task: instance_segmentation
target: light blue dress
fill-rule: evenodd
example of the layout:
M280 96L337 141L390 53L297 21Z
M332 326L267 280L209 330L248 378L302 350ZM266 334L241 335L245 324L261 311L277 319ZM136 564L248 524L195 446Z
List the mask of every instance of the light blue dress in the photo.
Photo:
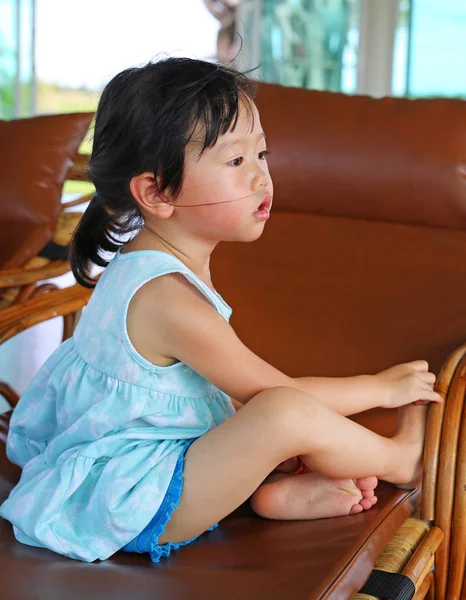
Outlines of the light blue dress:
M228 321L232 311L218 293L214 292L177 258L164 252L148 250L122 254L118 252L103 273L72 337L60 345L39 371L13 413L7 444L7 454L10 460L23 468L20 481L0 508L0 516L12 522L17 540L28 545L47 548L72 558L89 561L106 559L120 549L139 552L149 551L155 562L181 544L158 545L158 539L178 502L182 489L183 457L190 443L234 414L235 410L228 396L182 362L166 367L156 366L141 356L134 348L127 334L126 317L130 301L137 290L149 280L168 273L180 272L208 298L215 309Z

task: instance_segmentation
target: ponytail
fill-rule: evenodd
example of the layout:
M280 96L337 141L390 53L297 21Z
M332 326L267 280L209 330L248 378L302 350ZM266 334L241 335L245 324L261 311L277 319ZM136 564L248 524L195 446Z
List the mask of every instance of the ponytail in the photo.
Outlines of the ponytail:
M79 284L88 288L94 287L97 279L91 275L93 265L104 268L109 264L111 257L108 261L102 253L114 254L126 242L125 235L130 233L139 228L141 218L137 207L129 213L121 214L109 212L104 199L96 193L84 213L75 231L71 242L69 258L73 274Z

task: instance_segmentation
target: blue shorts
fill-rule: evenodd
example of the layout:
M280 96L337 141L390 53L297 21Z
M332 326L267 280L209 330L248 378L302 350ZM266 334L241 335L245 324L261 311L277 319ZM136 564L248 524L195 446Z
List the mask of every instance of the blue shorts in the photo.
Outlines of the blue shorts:
M142 532L130 542L122 548L122 551L140 553L149 553L153 562L158 563L163 556L167 557L171 552L196 540L199 535L187 541L177 543L169 542L162 545L158 544L158 539L162 535L169 520L172 514L179 504L182 492L183 482L183 470L185 454L187 450L194 440L190 440L184 446L176 464L174 472L167 491L161 504L155 515ZM219 524L217 523L208 530L212 530Z

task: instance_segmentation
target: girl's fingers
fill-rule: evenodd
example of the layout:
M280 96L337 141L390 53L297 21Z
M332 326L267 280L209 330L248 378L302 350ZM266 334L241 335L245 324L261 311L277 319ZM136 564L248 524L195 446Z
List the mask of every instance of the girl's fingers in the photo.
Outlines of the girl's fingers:
M418 360L407 363L413 368L418 371L428 371L429 366L427 361L423 360Z
M432 392L433 390L433 386L434 385L423 382L422 382L420 386L421 389L426 391L428 392Z
M436 380L436 377L434 373L428 372L419 372L417 375L418 379L426 383L434 384Z
M443 398L436 392L432 390L426 390L428 391L422 393L422 398L419 400L414 403L417 403L423 401L443 402Z

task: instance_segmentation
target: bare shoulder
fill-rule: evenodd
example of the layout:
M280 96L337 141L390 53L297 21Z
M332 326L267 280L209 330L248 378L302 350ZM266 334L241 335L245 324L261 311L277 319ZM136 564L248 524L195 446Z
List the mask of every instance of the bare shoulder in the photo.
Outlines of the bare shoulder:
M129 306L127 316L127 331L133 345L142 356L154 364L160 366L168 366L177 362L177 358L170 356L170 352L164 343L164 336L167 324L171 322L178 322L182 314L183 318L198 319L196 308L207 307L217 312L209 301L194 285L190 283L182 273L175 272L154 278L144 285L134 294Z
M207 297L181 273L173 272L153 279L139 289L132 299L139 304L137 304L138 309L147 311L155 318L159 317L166 318L172 312L182 307L184 309L192 309L198 304L197 300L210 307L215 311L215 309Z

